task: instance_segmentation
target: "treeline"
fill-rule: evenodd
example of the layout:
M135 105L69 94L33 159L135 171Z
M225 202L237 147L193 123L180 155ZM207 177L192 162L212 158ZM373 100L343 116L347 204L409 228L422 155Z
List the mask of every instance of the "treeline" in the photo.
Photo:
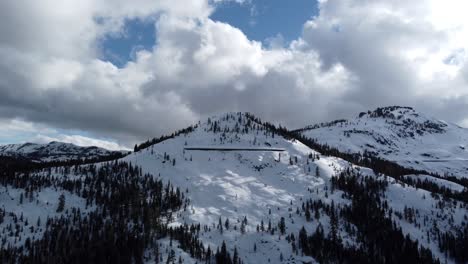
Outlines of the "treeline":
M412 186L426 190L430 191L432 196L436 196L440 195L445 198L449 198L457 200L464 202L468 207L468 189L466 186L462 192L457 191L453 191L453 190L444 186L441 186L436 183L431 181L427 179L422 180L417 178L415 179L407 177L403 177L402 181Z
M132 152L117 152L117 151L103 156L93 157L78 158L61 161L50 161L38 163L37 166L39 169L51 167L66 166L73 166L91 164L95 163L111 161L119 159L124 157L131 153Z
M0 173L7 173L25 171L31 171L38 170L46 168L64 166L74 166L83 165L116 160L124 157L131 152L113 152L107 155L91 158L92 157L78 158L66 160L51 161L39 162L35 162L28 158L19 156L0 156Z

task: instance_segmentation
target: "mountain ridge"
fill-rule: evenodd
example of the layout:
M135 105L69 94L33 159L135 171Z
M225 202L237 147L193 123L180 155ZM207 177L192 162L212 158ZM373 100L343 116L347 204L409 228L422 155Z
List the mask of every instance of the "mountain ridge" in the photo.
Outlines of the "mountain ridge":
M396 162L405 167L430 171L443 175L450 175L462 177L468 172L468 164L465 164L468 159L468 152L465 148L468 144L468 130L450 123L426 116L409 107L392 106L379 108L373 111L363 112L353 119L336 121L307 127L294 131L306 137L313 139L320 143L329 145L347 153L370 153L381 158Z
M0 156L19 157L38 163L51 162L63 162L75 160L87 160L100 159L108 157L115 157L117 158L129 152L127 151L113 151L94 146L80 146L70 143L51 141L51 142L42 144L38 143L32 143L28 142L20 144L14 144L0 145Z

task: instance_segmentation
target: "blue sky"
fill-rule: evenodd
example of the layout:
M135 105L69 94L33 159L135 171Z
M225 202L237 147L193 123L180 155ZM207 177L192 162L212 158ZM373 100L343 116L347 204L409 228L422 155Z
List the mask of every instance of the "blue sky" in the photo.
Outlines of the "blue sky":
M317 2L313 0L256 0L240 4L232 1L219 3L216 10L211 17L214 20L225 22L242 30L250 40L264 41L269 38L274 37L278 34L281 34L287 42L297 38L301 33L303 24L314 16L318 14Z
M214 12L211 16L211 19L227 23L242 30L249 39L262 42L265 46L269 45L269 39L281 36L285 45L300 36L303 24L314 16L318 15L318 10L317 1L313 0L293 0L289 1L283 0L248 0L241 3L234 1L227 1L217 4ZM156 36L154 24L154 20L143 20L136 19L132 20L128 20L125 26L124 33L119 35L110 35L102 40L102 58L110 62L119 67L123 67L127 61L133 60L133 56L137 50L144 49L150 50L154 46Z
M123 34L119 34L109 35L102 40L102 56L104 60L109 61L120 68L124 66L127 61L132 60L136 51L143 49L150 50L154 44L156 36L155 31L154 20L147 20L133 19L126 22Z

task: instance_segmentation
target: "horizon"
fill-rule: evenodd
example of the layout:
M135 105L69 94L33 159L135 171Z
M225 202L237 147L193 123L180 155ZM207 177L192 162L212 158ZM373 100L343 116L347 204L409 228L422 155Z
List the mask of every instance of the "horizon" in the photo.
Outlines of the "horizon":
M0 141L0 146L12 145L21 144L21 145L28 144L39 144L44 145L49 144L54 142L70 144L81 147L88 147L97 146L97 147L113 151L133 151L132 145L139 145L151 139L169 135L176 131L198 124L198 123L208 119L212 119L232 113L247 113L251 114L255 117L259 117L256 114L248 112L238 111L240 112L225 112L214 114L203 119L201 119L184 127L175 128L174 130L166 134L156 136L130 144L132 146L125 146L109 144L105 140L101 142L97 139L90 140L86 139L81 141L76 141L75 138L70 139L66 139L62 141L53 139L49 141L28 141L8 143L1 143ZM291 131L306 129L310 127L324 123L332 122L340 120L344 120L348 121L354 118L360 118L360 113L366 113L378 110L375 108L355 114L349 118L341 118L315 123L300 127L289 127L284 125L280 123L274 123L276 126L283 127ZM387 106L381 106L377 108L388 108L392 107L405 108L409 108L415 112L420 113L418 110L413 107L409 106L402 106L391 105ZM464 129L468 129L467 127L460 126L460 125L443 120L436 117L430 117L443 122L456 125ZM270 122L270 120L260 119L264 122ZM77 138L81 138L78 135Z
M5 1L0 4L0 101L0 145L25 142L42 143L53 141L72 143L79 146L96 146L112 150L132 148L134 143L167 134L218 113L233 112L251 112L263 119L293 129L343 118L352 118L361 112L389 105L409 105L420 113L468 128L468 22L463 11L468 4L458 1L444 1L426 0L417 2L301 0L291 2L259 0L200 0L175 2L140 0L131 3L102 0L81 2L48 0L38 4L33 1Z

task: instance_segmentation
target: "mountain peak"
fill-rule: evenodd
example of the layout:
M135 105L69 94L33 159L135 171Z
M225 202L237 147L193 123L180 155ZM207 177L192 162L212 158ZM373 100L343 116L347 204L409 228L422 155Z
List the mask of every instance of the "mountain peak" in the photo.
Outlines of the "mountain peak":
M367 116L367 117L376 118L381 118L400 119L404 117L405 116L409 116L418 117L419 115L412 107L402 106L388 106L384 107L380 107L375 109L376 110L366 112L362 112L359 114L359 118Z
M374 110L360 113L356 118L350 119L341 119L329 122L312 125L295 131L299 131L297 132L323 128L344 128L348 133L350 129L354 131L359 130L359 131L366 130L372 131L375 130L388 130L395 134L396 137L404 138L409 137L413 138L418 135L421 136L425 134L440 133L445 133L449 125L445 122L432 117L428 117L416 111L414 108L405 106L387 106L377 108Z
M209 117L204 121L200 121L196 124L177 131L169 135L164 135L136 145L134 150L136 152L167 140L181 136L186 137L190 135L200 138L202 142L196 142L196 144L200 144L203 142L208 145L231 144L237 144L242 141L240 135L245 135L255 131L259 132L260 130L265 133L272 134L276 133L269 126L264 124L260 119L247 112L229 112Z
M383 119L389 128L398 132L397 134L402 137L414 137L416 134L421 136L428 133L442 133L446 131L447 123L443 121L434 118L428 117L418 112L411 107L401 106L389 106L385 107L379 107L373 111L363 112L360 113L357 121L363 120L366 122L378 122L377 119Z
M252 126L252 122L260 123L261 121L248 112L229 112L213 116L208 118L206 122L201 125L209 131L219 132L223 131L226 132L230 131L231 132L239 132L243 128Z

